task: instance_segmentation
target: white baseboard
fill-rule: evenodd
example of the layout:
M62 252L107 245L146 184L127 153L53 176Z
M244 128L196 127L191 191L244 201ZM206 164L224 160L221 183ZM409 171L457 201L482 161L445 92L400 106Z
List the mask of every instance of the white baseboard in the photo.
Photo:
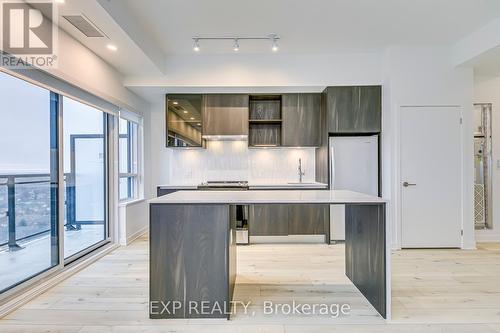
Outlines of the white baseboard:
M128 245L131 243L135 240L148 233L149 229L149 226L146 226L141 229L133 234L127 237L125 246L126 245Z
M94 253L72 263L60 271L56 272L51 276L46 279L42 280L34 285L25 289L19 291L19 294L14 296L3 304L0 305L0 318L2 318L45 292L70 277L82 270L111 252L118 248L119 244L111 244L105 246Z
M496 233L489 232L485 231L476 231L476 235L475 235L477 244L478 243L485 243L500 242L500 234Z

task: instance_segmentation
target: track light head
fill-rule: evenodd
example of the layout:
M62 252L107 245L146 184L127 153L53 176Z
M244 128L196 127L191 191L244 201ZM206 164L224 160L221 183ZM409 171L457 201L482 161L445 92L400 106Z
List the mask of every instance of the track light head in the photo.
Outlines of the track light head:
M239 44L238 39L234 39L233 50L236 52L240 51L239 50Z
M274 35L271 39L272 41L272 46L271 50L274 52L277 52L279 49L277 41L277 39Z
M193 49L195 52L199 52L200 51L199 42L199 41L196 37L194 40L194 44Z

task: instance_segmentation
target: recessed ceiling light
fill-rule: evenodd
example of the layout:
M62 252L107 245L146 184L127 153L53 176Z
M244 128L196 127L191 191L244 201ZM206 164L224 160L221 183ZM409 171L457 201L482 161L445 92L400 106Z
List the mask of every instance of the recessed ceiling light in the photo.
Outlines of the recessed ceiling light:
M176 101L171 102L174 104L172 105L176 105L180 104Z
M201 123L197 123L197 126L201 126Z
M117 46L116 46L112 44L108 44L107 47L109 50L113 51L117 51Z
M186 114L189 112L186 110L184 110L183 113Z
M194 120L195 118L194 117L190 117L190 120Z

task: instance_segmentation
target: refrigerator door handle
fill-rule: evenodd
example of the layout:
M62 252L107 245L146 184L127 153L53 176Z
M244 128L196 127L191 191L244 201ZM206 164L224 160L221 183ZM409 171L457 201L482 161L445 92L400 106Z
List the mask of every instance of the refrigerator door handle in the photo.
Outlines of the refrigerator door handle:
M331 144L330 149L330 164L331 162L330 169L330 190L336 189L335 188L335 163L334 148Z

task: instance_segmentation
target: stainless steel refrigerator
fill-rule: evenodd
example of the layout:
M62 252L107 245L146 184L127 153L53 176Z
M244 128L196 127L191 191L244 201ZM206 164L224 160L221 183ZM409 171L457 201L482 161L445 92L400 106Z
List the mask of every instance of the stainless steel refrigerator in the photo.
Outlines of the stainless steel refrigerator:
M372 136L346 136L330 137L329 142L330 174L330 188L336 190L349 190L363 193L378 196L379 192L379 170L378 135ZM345 240L345 205L330 205L330 237L331 241L341 241Z

